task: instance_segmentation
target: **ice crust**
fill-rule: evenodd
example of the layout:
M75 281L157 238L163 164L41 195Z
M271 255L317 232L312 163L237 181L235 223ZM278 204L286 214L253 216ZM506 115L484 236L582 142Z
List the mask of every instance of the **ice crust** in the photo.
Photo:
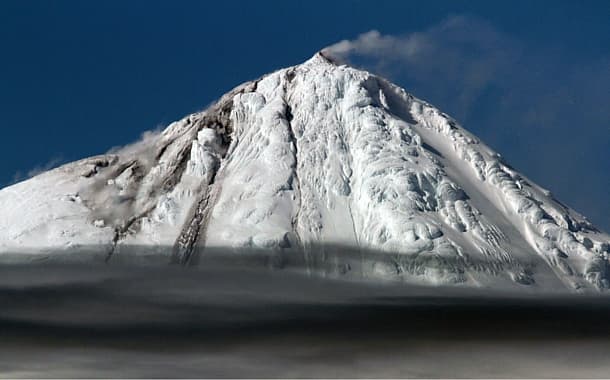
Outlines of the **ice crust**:
M20 252L24 260L42 254L86 246L106 247L110 262L127 246L150 246L149 253L165 254L171 246L173 261L188 262L194 251L205 255L205 248L229 247L237 254L260 248L281 256L303 251L306 258L321 250L339 275L350 272L350 266L333 256L333 246L383 252L385 260L361 260L361 276L417 283L493 287L566 288L572 290L601 290L609 287L610 237L506 164L502 158L447 115L382 78L360 70L333 63L319 53L305 63L269 74L232 90L211 107L171 124L157 137L116 153L74 162L0 191L0 252Z

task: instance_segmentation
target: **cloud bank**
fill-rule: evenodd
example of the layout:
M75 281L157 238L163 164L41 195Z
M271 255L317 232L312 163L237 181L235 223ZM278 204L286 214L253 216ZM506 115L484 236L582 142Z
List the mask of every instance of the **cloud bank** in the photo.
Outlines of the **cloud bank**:
M368 31L351 40L343 40L324 49L325 53L333 58L383 75L450 114L508 159L516 168L556 194L558 198L588 217L601 228L610 231L610 112L608 93L610 86L610 55L594 57L575 57L566 47L529 44L503 32L484 20L468 15L454 15L425 30L402 35L386 35L376 30Z
M354 377L385 378L416 377L528 377L542 373L550 377L603 377L609 370L610 305L606 297L518 297L491 293L487 290L408 286L400 283L380 284L305 276L291 271L238 266L207 265L193 268L124 266L26 264L0 267L0 330L3 334L0 349L0 373L7 378L105 378L212 377L247 378Z

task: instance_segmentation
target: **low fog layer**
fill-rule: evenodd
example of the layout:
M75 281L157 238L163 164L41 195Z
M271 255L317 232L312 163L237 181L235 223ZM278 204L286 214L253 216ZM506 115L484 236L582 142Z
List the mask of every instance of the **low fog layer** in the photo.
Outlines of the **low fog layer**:
M0 268L0 335L3 343L0 349L0 374L9 377L140 377L301 377L305 376L344 377L471 377L533 377L604 376L610 368L607 360L610 308L606 298L551 295L533 297L479 290L409 286L403 284L355 282L307 275L302 272L260 267L256 269L221 265L187 268L172 266L166 268L123 265L15 265Z

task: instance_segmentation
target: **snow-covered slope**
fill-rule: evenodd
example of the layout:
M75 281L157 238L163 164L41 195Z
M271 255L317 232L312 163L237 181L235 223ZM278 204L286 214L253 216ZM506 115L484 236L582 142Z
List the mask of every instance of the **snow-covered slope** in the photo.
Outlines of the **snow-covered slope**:
M147 247L137 254L165 255L168 262L189 263L216 247L228 247L227 252L244 253L259 248L279 257L302 254L310 269L321 263L339 275L355 271L364 276L418 283L541 289L602 289L610 287L609 237L505 163L501 157L445 114L383 79L369 73L334 63L319 53L305 63L273 73L235 88L210 108L171 124L161 134L114 153L71 163L0 191L0 259L25 261L67 252L76 260L86 248L95 247L110 262L128 254L127 247ZM336 254L343 249L361 253L346 259Z

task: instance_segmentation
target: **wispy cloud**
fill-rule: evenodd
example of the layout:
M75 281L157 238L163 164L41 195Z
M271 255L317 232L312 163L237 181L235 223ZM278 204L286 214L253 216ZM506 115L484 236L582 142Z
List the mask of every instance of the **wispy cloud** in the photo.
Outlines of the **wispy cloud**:
M115 154L123 156L132 156L137 155L143 164L147 164L153 159L155 143L161 135L164 126L160 125L154 129L146 131L141 134L140 139L136 141L123 146L115 146L108 150L107 154ZM23 181L60 166L68 161L61 155L57 155L45 163L36 165L36 166L26 171L17 171L13 176L9 185Z
M53 158L47 162L43 164L38 165L31 169L26 172L19 171L14 174L12 179L12 183L16 183L33 177L44 172L55 168L66 162L64 158L60 155Z
M142 149L149 150L154 146L156 141L158 140L162 133L165 128L165 125L158 125L157 127L151 130L144 131L140 136L139 140L136 141L123 146L114 146L106 153L111 154L116 154L129 155L138 154Z
M468 15L453 15L425 30L402 35L387 35L375 30L364 33L351 40L344 40L326 48L325 53L338 60L362 67L388 77L416 95L431 102L457 119L501 153L522 172L557 194L558 198L585 214L603 229L610 230L610 205L608 201L610 182L610 114L608 91L610 84L610 55L594 57L578 57L566 48L535 45L518 39L500 30L487 21Z
M485 21L468 16L461 15L449 17L439 24L421 32L416 32L400 36L384 35L375 30L364 33L353 40L344 40L328 47L324 51L335 59L348 62L371 69L383 75L400 80L421 89L424 94L416 95L434 98L450 97L457 111L453 116L463 119L469 112L476 100L491 85L511 71L522 55L521 48L517 42L498 31Z

